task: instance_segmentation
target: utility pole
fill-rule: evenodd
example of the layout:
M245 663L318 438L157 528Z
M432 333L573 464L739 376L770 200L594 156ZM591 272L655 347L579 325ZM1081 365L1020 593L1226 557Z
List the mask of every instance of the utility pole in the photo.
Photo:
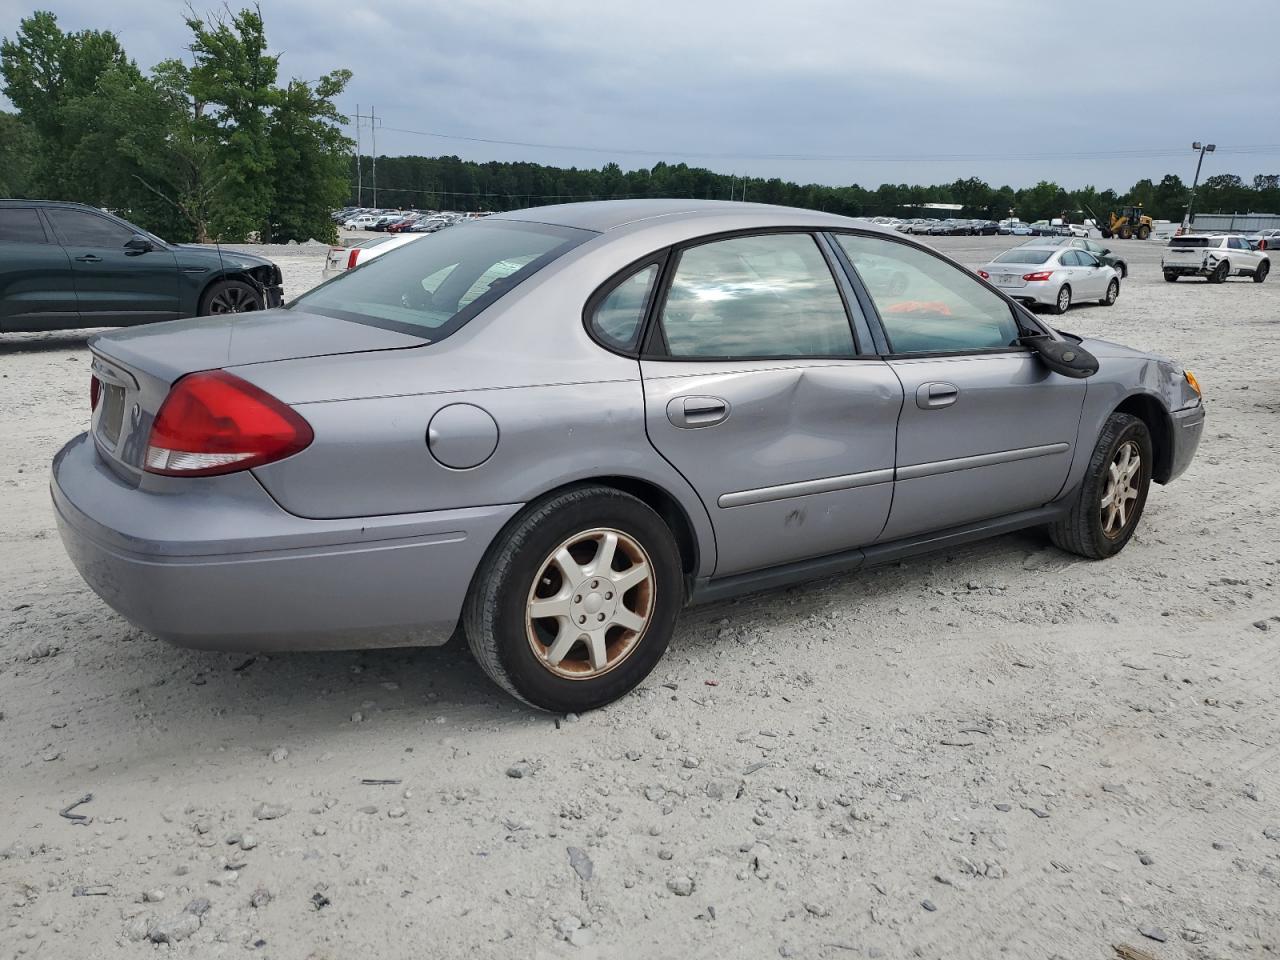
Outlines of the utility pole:
M1192 145L1192 150L1199 150L1199 155L1188 205L1181 227L1181 233L1185 235L1189 230L1198 182L1205 153L1217 150L1215 144L1196 141Z
M376 165L377 150L376 145L376 130L381 121L376 117L376 108L371 107L369 118L370 122L372 145L371 172L373 199L373 205L376 209L378 205L377 194Z

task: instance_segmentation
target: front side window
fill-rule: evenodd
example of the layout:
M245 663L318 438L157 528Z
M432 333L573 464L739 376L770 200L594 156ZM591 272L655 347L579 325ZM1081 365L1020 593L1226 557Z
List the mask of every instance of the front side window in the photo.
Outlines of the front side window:
M988 350L1016 345L1020 332L1009 304L961 269L919 248L890 240L839 233L836 238L858 272L878 310L892 351L900 354ZM867 277L886 272L896 273L901 279L892 287L879 287Z
M50 207L45 210L65 245L101 248L122 248L134 235L132 230L105 217L84 211L67 208Z
M297 298L289 307L342 319L395 329L434 341L444 338L514 287L574 247L598 235L591 231L554 225L496 220L479 221L428 235L390 251Z
M602 341L615 349L627 351L636 347L657 281L660 265L653 263L641 268L615 285L604 297L592 313L589 321L593 332Z
M707 243L682 251L660 318L670 356L686 358L754 358L852 356L855 350L849 321L835 281L814 237L805 233L745 236Z
M0 242L45 243L46 237L44 229L36 210L32 208L6 207L0 206Z

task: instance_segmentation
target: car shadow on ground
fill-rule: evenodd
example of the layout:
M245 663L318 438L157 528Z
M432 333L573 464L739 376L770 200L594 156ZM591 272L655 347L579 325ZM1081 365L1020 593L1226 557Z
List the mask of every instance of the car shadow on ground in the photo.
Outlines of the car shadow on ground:
M60 332L29 334L0 334L0 355L35 353L84 349L87 344L87 340L93 335L92 331L68 331Z

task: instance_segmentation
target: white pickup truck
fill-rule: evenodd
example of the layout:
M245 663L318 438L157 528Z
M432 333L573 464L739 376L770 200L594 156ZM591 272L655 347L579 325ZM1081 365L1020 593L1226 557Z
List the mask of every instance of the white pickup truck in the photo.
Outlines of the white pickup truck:
M1254 250L1246 238L1232 235L1200 235L1174 237L1169 241L1168 248L1161 262L1165 281L1174 282L1183 276L1202 276L1214 283L1221 283L1231 276L1251 276L1256 283L1262 283L1269 272L1270 259L1266 251Z

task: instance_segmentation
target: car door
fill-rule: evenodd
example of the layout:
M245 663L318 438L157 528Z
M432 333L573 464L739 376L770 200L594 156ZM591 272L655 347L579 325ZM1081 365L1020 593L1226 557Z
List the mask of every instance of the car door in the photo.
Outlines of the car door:
M36 208L0 203L0 332L38 331L79 327L78 312L70 262L65 252L50 237Z
M896 375L869 348L870 328L855 306L852 320L865 331L857 341L851 330L847 278L831 271L832 251L811 232L742 235L696 243L672 253L666 285L641 362L649 437L655 448L691 482L711 515L717 546L716 577L844 551L875 541L885 524L891 503L896 426L904 395Z
M857 278L891 269L902 279L891 288L864 284L886 340L888 364L900 380L905 397L898 429L894 497L889 519L880 539L888 541L1041 506L1061 493L1075 449L1085 389L1084 382L1053 373L1017 341L1023 328L1034 322L968 272L927 250L888 238L841 233L835 238Z
M1262 254L1254 250L1248 242L1243 237L1231 237L1228 242L1231 248L1232 271L1245 270L1252 273L1261 261Z
M57 206L43 209L71 262L82 326L118 326L174 319L180 316L180 290L176 259L171 251L161 246L146 250L127 249L126 245L137 235L136 230L123 222L89 210Z
M1077 298L1102 299L1106 294L1106 290L1111 278L1109 272L1103 268L1102 262L1092 254L1083 250L1077 250L1076 256L1080 270L1083 289L1088 292Z

